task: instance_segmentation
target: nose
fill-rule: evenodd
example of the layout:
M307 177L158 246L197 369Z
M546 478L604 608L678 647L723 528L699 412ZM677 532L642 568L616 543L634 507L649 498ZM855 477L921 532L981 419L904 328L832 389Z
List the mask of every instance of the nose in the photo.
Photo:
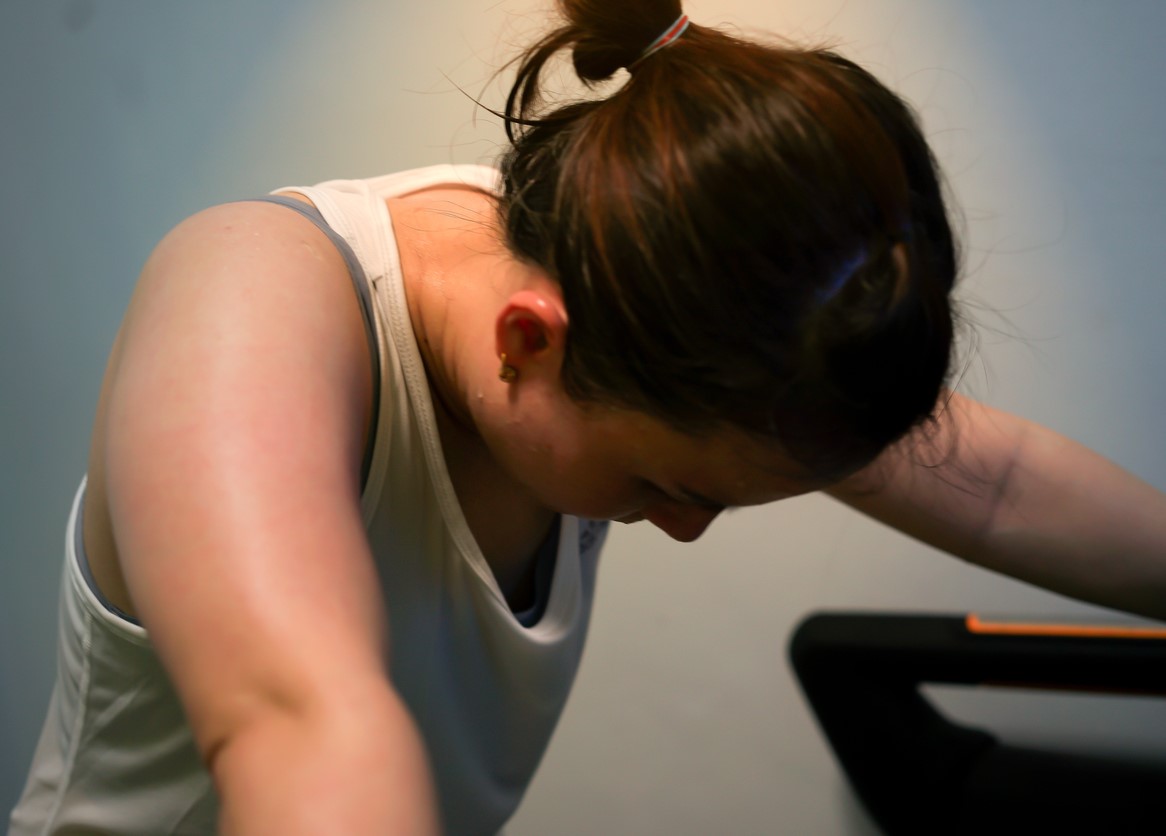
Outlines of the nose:
M672 538L681 542L692 542L702 534L723 509L675 503L655 505L643 510L643 518L662 530Z

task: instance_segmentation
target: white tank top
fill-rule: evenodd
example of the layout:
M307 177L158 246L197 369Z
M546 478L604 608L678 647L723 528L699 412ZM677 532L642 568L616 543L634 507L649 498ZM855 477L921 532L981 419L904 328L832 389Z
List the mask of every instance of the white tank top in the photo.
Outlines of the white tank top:
M413 335L386 198L443 185L467 185L494 193L498 172L480 166L439 166L366 180L332 181L309 188L284 188L311 198L330 227L353 249L370 286L381 372L381 401L362 509L390 619L392 679L420 727L434 772L445 831L452 834L495 834L514 812L544 752L576 673L588 624L598 555L608 524L565 517L560 522L557 552L541 618L528 628L511 612L462 514L445 466L424 368ZM69 519L61 607L58 677L25 792L12 816L10 836L72 832L71 827L118 834L209 834L214 832L218 805L209 776L198 757L178 700L154 653L147 631L105 607L86 581L79 562L77 529L83 485Z

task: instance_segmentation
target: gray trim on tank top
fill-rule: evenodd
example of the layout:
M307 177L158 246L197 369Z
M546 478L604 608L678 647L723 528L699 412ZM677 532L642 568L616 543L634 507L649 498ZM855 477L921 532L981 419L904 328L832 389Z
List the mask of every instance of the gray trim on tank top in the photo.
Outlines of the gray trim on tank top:
M111 613L132 624L141 626L141 622L111 603L101 591L93 577L83 539L84 523L84 504L87 486L81 490L81 495L78 501L76 519L74 523L74 546L78 566L86 583L90 590L104 608Z

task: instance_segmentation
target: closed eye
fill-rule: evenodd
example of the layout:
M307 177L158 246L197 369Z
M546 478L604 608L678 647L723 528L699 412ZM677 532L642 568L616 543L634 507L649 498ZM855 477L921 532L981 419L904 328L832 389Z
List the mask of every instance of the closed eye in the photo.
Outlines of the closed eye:
M679 485L675 491L670 491L647 479L642 479L641 482L648 492L654 496L666 501L677 505L698 507L719 512L733 509L733 506L718 502Z
M678 492L681 498L680 501L686 504L694 505L708 510L723 511L730 507L728 504L719 502L704 496L683 486L678 486Z

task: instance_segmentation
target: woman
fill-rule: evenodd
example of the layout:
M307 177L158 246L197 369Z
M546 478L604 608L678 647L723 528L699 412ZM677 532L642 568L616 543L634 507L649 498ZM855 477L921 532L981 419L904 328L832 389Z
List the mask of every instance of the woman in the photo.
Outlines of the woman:
M514 810L555 725L581 653L605 520L648 520L682 541L697 538L721 510L821 489L962 557L1079 597L1160 617L1165 607L1163 496L1052 433L945 392L952 340L950 293L958 262L932 157L907 107L860 68L832 54L752 45L688 22L675 2L563 2L568 23L525 53L506 112L514 143L500 170L446 167L282 191L279 201L233 203L198 214L167 235L147 264L111 355L97 414L88 473L74 509L62 604L63 671L13 833L82 829L127 833L247 832L495 832ZM542 109L541 69L552 55L569 48L580 79L596 83L627 67L631 80L607 99ZM1092 562L1103 543L1110 560L1103 570Z

